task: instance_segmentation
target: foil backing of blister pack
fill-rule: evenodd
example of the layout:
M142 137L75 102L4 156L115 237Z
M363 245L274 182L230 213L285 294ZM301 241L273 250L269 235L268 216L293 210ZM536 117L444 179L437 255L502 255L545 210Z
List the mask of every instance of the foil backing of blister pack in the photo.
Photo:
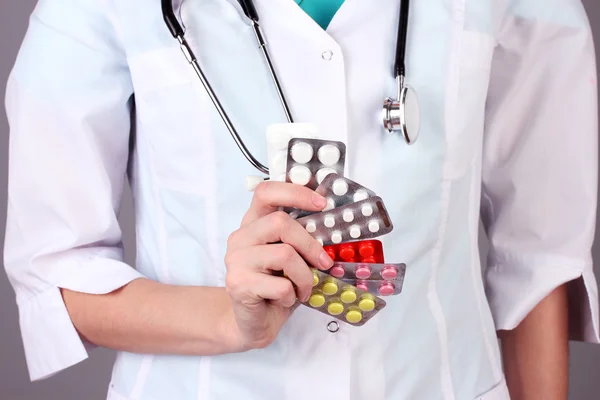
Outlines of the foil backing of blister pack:
M386 297L400 294L402 290L404 281L404 272L394 280L363 280L351 278L347 278L341 279L344 283L355 286L376 296L381 296Z
M302 137L308 139L315 138L318 134L318 130L316 125L307 123L278 123L267 126L266 136L268 163L271 181L275 181L286 182L286 170L288 149L288 145L291 139Z
M286 181L289 182L302 185L315 190L328 174L335 173L343 176L345 163L346 147L344 143L337 141L302 138L294 138L289 141L287 154L286 177Z
M337 244L341 243L375 238L386 234L392 231L393 225L382 200L380 197L372 197L365 200L304 217L297 220L309 233L323 245ZM365 208L369 208L369 212L365 213Z
M402 278L404 276L406 269L406 265L403 263L371 263L349 262L334 262L333 267L327 272L332 276L339 279L350 279L373 280L384 280L391 281Z
M362 326L372 318L387 305L383 299L377 297L366 291L337 279L319 270L312 269L314 277L313 287L310 299L306 302L301 304L333 317L354 326Z

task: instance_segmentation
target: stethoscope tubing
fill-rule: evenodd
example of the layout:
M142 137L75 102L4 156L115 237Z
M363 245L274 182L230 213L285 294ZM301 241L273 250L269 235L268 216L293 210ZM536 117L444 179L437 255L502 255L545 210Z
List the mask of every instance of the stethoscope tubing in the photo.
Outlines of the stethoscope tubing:
M269 175L269 169L254 157L244 143L203 71L194 53L185 38L185 30L175 15L172 0L161 0L161 6L164 20L171 34L179 42L181 50L199 78L227 129L241 152L251 165L264 174ZM238 0L245 15L251 21L251 25L273 81L286 118L289 123L293 123L292 114L268 50L265 39L259 24L259 16L252 0ZM401 4L394 72L398 87L397 100L400 101L401 91L404 86L405 66L405 59L409 12L409 0L402 0Z

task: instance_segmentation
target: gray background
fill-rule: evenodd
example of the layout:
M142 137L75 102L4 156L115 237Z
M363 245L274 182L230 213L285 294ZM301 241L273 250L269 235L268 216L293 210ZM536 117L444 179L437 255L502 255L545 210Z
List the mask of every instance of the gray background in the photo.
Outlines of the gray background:
M114 359L114 352L104 349L95 350L91 358L45 381L30 383L28 378L18 324L18 316L13 291L4 273L0 273L0 400L72 400L76 399L97 400L105 399L112 363ZM28 18L36 2L35 0L2 0L0 7L0 93L4 94L6 79L12 66L27 26ZM570 399L581 400L600 399L600 377L598 373L600 365L600 346L573 342L571 356ZM0 148L2 152L2 158L0 178L0 209L6 210L6 194L7 178L6 173L8 138L8 126L4 112L0 112ZM126 257L128 262L133 262L133 215L131 201L127 192L121 220L125 236ZM600 4L595 0L582 0L586 6L596 38L596 46L600 54ZM5 218L0 218L0 243L3 243ZM594 249L595 260L600 256L600 241L597 240ZM596 272L600 277L600 266Z

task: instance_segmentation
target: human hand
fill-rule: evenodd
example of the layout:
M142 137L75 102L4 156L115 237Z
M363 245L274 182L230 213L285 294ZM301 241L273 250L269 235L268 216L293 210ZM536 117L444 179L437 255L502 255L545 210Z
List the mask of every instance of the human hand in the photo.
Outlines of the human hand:
M326 207L326 199L306 187L282 182L264 182L257 185L251 205L243 219L240 228L231 234L228 241L225 263L227 268L226 289L232 301L232 320L240 336L243 349L264 348L273 342L284 323L286 322L297 299L307 301L312 291L313 275L308 265L324 270L331 268L333 262L321 245L297 222L284 212L278 211L279 207L293 207L310 211L320 211ZM282 271L287 277L274 276L273 271Z

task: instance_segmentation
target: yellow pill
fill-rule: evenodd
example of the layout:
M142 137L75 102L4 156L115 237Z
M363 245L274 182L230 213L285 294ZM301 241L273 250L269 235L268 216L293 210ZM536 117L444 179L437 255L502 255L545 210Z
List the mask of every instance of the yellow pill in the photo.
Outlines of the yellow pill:
M309 303L312 307L317 308L321 307L325 302L325 297L321 294L317 293L310 296L309 301Z
M342 301L343 302L349 304L349 303L353 303L356 299L357 298L356 293L352 290L346 290L341 293L340 297Z
M334 282L327 282L323 284L322 289L323 293L324 293L327 295L333 295L337 293L338 291L338 285Z
M360 300L359 304L359 308L363 311L367 312L372 311L375 307L375 302L373 299L364 297Z
M357 323L361 321L363 317L361 312L358 310L351 310L347 312L346 316L346 320L351 323Z
M333 315L337 315L341 314L344 310L344 307L342 303L335 301L337 302L331 302L328 306L328 310L329 314Z
M314 287L319 284L319 279L318 275L314 272L313 273L313 287Z

